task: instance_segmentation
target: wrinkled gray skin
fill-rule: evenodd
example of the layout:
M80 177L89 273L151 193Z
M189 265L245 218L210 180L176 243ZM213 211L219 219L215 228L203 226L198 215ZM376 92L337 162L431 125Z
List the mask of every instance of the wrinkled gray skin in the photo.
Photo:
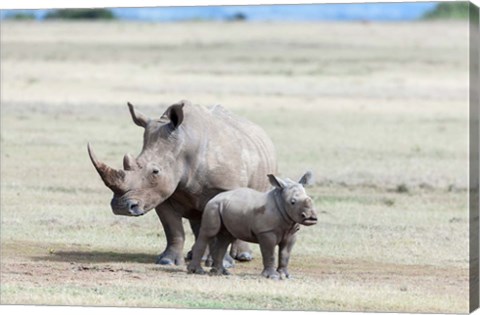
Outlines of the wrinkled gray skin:
M139 156L135 158L128 154L123 158L124 170L114 169L97 160L90 146L88 147L91 160L105 184L114 192L111 204L114 215L140 216L155 208L166 234L167 244L165 250L158 256L157 263L178 265L184 262L183 251L185 236L181 218L189 218L194 235L198 235L202 211L209 200L219 193L241 187L248 187L265 192L269 187L266 174L275 172L277 167L274 147L271 141L261 128L248 121L234 116L219 106L209 109L191 104L187 101L182 101L169 107L161 117L150 119L138 111L129 103L129 109L134 123L145 129L142 150ZM235 259L251 260L251 252L247 244L243 242L235 242L231 252Z
M269 192L264 193L248 188L242 188L222 193L213 198L206 206L202 218L202 225L197 239L193 248L193 258L187 268L189 273L205 274L199 262L208 243L212 249L213 266L210 273L218 275L226 275L230 273L222 266L222 259L229 245L234 239L238 239L259 244L262 255L264 268L262 272L263 277L274 279L289 278L288 265L290 254L296 239L296 233L299 229L299 225L313 225L317 223L317 215L312 200L306 193L303 186L310 181L311 173L307 172L298 183L288 180L282 180L272 175L268 175L271 183L275 188ZM275 269L275 248L278 244L279 248L278 267Z

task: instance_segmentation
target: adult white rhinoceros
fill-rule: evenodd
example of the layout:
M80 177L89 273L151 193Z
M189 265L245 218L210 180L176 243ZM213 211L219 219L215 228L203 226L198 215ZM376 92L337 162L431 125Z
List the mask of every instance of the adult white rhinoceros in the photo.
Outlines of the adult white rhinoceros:
M151 119L134 109L133 105L128 104L131 115L135 124L145 129L142 152L136 159L127 153L123 161L124 169L114 169L99 161L89 145L88 149L91 160L106 186L110 188L114 193L111 203L113 214L139 217L155 207L166 234L167 246L157 259L158 264L183 264L183 250L185 237L181 217L189 219L193 232L197 237L203 209L208 201L219 193L241 187L248 187L265 192L269 187L267 174L277 173L276 157L274 147L270 139L260 127L244 119L238 118L219 106L208 108L193 105L187 101L182 101L169 107L159 119ZM231 255L240 260L251 260L248 244L238 241L232 247Z

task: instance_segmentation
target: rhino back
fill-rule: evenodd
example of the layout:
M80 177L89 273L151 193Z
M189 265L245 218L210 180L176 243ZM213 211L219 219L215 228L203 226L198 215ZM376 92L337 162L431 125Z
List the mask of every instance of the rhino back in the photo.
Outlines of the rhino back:
M263 130L258 126L246 120L236 116L219 106L210 109L193 105L184 107L185 114L184 123L182 124L186 137L185 141L186 169L186 177L183 189L196 196L208 200L219 192L234 189L240 187L249 187L264 192L269 186L267 174L276 172L276 166L275 150L272 142Z
M231 161L241 166L241 171L248 176L248 183L242 183L241 187L249 187L257 190L264 191L270 186L266 174L277 172L276 157L274 146L271 140L262 128L246 119L236 116L224 109L220 106L216 106L212 114L218 118L219 122L225 126L225 132L219 140L221 145L229 144L231 151L229 151L224 162L228 162L228 158L236 157L238 161ZM223 134L217 131L218 136ZM220 147L215 146L216 150Z

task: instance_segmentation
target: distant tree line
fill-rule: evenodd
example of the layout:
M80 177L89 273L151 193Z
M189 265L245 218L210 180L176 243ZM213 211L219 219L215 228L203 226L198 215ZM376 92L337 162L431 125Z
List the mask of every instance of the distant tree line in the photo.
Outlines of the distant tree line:
M108 9L98 8L94 8L86 9L62 9L54 10L49 12L45 15L44 19L49 20L61 19L68 20L112 20L117 18L112 11ZM35 20L36 18L34 14L29 12L18 12L6 16L6 19L15 20Z
M422 18L426 20L445 19L468 19L469 15L469 2L442 2L437 5L433 10L426 13Z
M55 10L48 13L45 17L45 19L58 19L81 20L85 20L83 19L94 20L98 19L105 20L112 20L116 18L112 11L107 9L99 8L94 8L90 9L65 9Z

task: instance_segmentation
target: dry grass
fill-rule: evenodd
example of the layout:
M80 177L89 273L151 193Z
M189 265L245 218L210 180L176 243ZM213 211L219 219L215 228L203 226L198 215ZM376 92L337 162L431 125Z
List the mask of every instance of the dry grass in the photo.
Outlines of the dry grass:
M169 24L114 23L2 23L1 190L1 303L194 307L209 308L463 312L468 310L468 214L467 209L468 111L467 24L446 23L364 24L295 24L191 23ZM166 242L154 212L140 218L113 217L109 209L110 193L99 180L86 154L86 142L92 141L101 158L118 167L125 152L140 152L142 130L131 123L125 104L129 100L149 115L160 115L164 106L184 98L206 105L221 103L229 109L262 125L277 146L281 174L295 178L308 169L314 170L318 184L308 190L315 196L321 219L318 226L302 229L291 262L292 281L271 282L260 278L260 253L255 246L255 261L238 265L228 279L186 275L185 267L158 267L152 263ZM192 237L189 233L186 248L192 245Z

